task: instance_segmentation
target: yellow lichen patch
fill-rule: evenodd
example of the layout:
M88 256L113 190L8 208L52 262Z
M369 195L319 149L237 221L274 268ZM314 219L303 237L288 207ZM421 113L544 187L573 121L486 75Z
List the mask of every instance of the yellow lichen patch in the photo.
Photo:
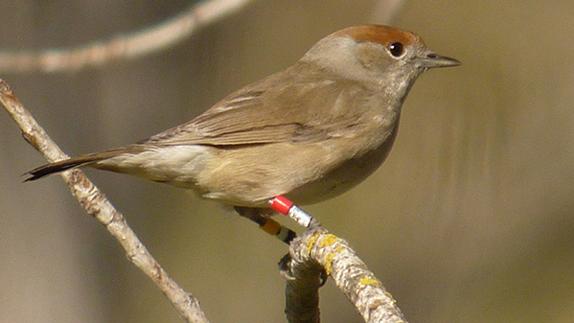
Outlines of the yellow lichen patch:
M307 241L306 250L306 252L309 256L311 253L311 251L315 244L319 238L320 234L319 232L315 232Z
M360 284L364 286L380 286L380 282L375 278L368 276L364 276L366 277L362 277L359 281Z
M332 263L336 255L336 253L328 253L325 257L325 261L324 268L327 275L331 275L332 271Z
M332 264L335 257L346 249L343 245L339 245L335 247L333 251L326 254L325 257L325 261L324 265L326 273L330 275L333 268ZM332 234L327 234L321 240L318 247L324 248L328 247L332 247L339 239L338 237Z
M335 235L331 234L327 234L321 241L320 245L319 245L321 248L330 246L336 242L338 238Z

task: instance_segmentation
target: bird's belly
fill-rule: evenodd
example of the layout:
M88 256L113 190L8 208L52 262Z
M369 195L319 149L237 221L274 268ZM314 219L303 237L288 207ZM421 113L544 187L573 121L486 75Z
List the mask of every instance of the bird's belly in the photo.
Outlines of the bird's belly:
M373 149L369 144L353 139L339 139L309 144L300 144L284 143L224 150L212 156L206 166L198 175L195 188L203 197L220 201L227 204L250 207L267 207L267 201L277 195L285 195L298 204L312 204L339 195L361 182L379 167L387 156L393 144L397 129L395 124L395 128L380 136L377 141L373 141ZM372 139L372 134L368 134Z
M384 162L390 151L396 135L395 130L384 143L378 148L359 157L353 158L346 161L336 168L327 173L323 176L311 182L305 184L288 193L287 196L298 204L311 204L323 201L332 198L341 194L352 188L364 180L370 175Z

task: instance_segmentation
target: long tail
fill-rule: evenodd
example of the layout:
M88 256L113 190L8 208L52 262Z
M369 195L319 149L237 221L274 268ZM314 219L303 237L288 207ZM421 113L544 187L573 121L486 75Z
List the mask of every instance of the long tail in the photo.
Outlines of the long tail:
M119 150L112 150L103 152L95 153L88 154L56 162L43 165L27 172L29 177L25 179L25 182L29 181L33 181L41 178L48 175L61 172L67 170L71 169L90 165L95 163L118 155L124 151L117 149Z

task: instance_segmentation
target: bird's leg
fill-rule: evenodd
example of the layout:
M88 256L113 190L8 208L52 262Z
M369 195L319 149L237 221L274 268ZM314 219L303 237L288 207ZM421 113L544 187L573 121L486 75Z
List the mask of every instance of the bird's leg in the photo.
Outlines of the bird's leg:
M254 208L235 206L235 209L238 214L258 224L262 230L276 237L281 241L288 244L296 237L296 233L288 228L283 226L271 218L269 211L273 210L280 214L287 216L294 220L300 225L308 229L315 229L321 227L320 223L313 217L302 209L297 206L291 201L282 195L278 195L269 201L270 209Z
M282 195L279 195L268 201L271 209L281 214L289 217L308 230L321 230L321 224L316 219ZM295 279L295 277L291 271L290 261L291 263L291 255L288 253L282 257L278 264L281 275L287 279ZM323 270L320 276L320 286L323 286L326 282L328 277L327 273Z
M238 214L258 224L262 230L276 237L281 241L289 245L292 240L296 237L296 233L288 228L284 227L276 221L272 219L269 211L274 211L278 213L289 217L308 230L315 230L321 228L321 224L312 216L297 206L291 201L283 196L279 195L268 201L271 209L254 208L234 206L235 209ZM290 270L289 264L291 260L291 256L288 252L285 256L283 256L278 264L281 275L287 279L295 279ZM327 279L327 275L324 271L321 276L321 286L323 286Z
M291 201L284 196L280 195L276 195L273 199L269 200L269 205L273 210L294 220L300 225L308 229L315 229L321 227L321 224L313 217L308 213L296 205Z
M243 207L235 206L234 208L239 215L248 219L258 224L261 229L288 245L289 245L296 236L295 232L283 226L276 221L272 219L270 214L265 214L272 210L268 209L263 209ZM278 264L280 274L286 279L294 279L294 277L291 273L288 264L291 259L289 252L286 255L282 257Z
M239 215L244 217L258 224L261 229L269 234L274 236L281 241L288 245L296 237L296 233L290 229L283 226L276 221L272 219L268 209L252 208L235 206L234 208Z

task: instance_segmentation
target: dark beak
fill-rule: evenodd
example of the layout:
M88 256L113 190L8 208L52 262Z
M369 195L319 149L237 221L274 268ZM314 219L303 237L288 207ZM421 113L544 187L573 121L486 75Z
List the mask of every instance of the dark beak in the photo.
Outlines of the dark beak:
M425 56L418 57L417 60L421 65L423 67L427 68L448 67L457 66L462 63L456 59L444 56L441 56L431 52L425 54Z

